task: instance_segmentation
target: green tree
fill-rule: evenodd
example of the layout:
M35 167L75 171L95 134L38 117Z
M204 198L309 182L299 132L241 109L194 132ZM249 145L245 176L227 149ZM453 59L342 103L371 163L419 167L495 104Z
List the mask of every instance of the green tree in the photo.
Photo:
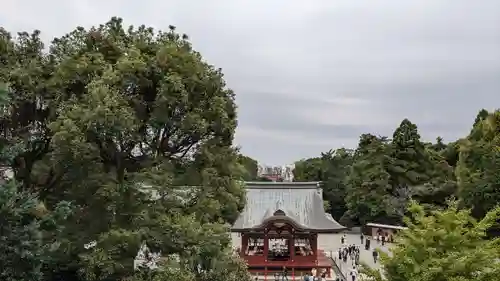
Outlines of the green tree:
M238 163L242 166L243 170L243 179L247 181L254 181L258 179L257 173L258 169L258 161L250 157L240 154L238 156Z
M303 181L323 181L325 172L325 166L322 157L317 157L315 158L303 159L295 162L295 167L293 172L294 176L294 181L300 182Z
M325 201L328 202L328 208L326 209L336 220L340 220L347 210L345 199L347 194L347 179L351 170L351 167L353 163L353 151L345 148L341 148L327 153L322 153L321 159L326 167L324 173L322 180L323 182L323 196Z
M473 124L473 126L477 125L478 124L484 120L489 116L489 112L485 109L481 109L478 113Z
M459 188L459 196L464 205L472 209L473 215L478 218L482 217L500 202L500 176L498 172L500 168L500 111L497 110L478 122L473 128L469 137L460 143L460 148L459 161L457 165L456 171Z
M36 281L40 281L44 279L43 266L54 266L52 258L59 245L58 237L57 233L61 230L60 224L70 212L69 204L61 202L52 212L46 213L43 204L33 194L18 191L19 186L14 180L8 180L0 186L0 241L0 251L2 254L0 257L0 279L8 281L31 280Z
M437 137L436 139L436 143L434 144L432 144L432 149L436 151L436 152L440 152L446 149L447 147L447 145L443 142L443 138L441 137Z
M44 261L42 234L39 221L33 213L38 203L34 197L28 197L27 194L18 193L16 184L12 182L7 184L4 183L0 188L0 237L1 240L0 247L2 254L0 258L0 278L7 281L28 280L40 281L43 277L41 269Z
M233 92L227 88L221 71L206 63L200 54L194 51L186 36L177 33L172 25L165 33L144 26L125 28L120 18L113 18L109 22L87 30L81 27L60 38L55 39L46 51L37 32L20 34L15 41L5 29L0 32L0 78L10 84L10 113L1 119L3 141L10 144L24 139L22 152L16 154L12 167L15 177L22 185L21 191L37 192L50 212L61 202L71 201L75 210L65 223L57 254L57 267L45 267L48 278L99 280L112 281L138 277L132 262L142 242L166 256L177 255L181 258L180 270L188 272L198 280L206 280L199 271L227 277L229 281L236 272L239 277L246 276L246 269L236 262L233 274L221 274L222 268L214 263L200 263L201 260L225 260L229 258L227 231L222 225L232 223L244 205L244 189L241 184L237 150L231 146L237 121ZM85 249L83 245L96 240L96 247Z
M427 165L427 172L428 180L421 184L414 186L412 192L412 198L423 204L441 207L446 207L448 199L457 195L457 185L454 168L450 163L457 160L452 160L453 157L458 157L454 155L455 144L444 144L441 138L437 138L437 143L429 145L426 149L426 156L428 160Z
M488 124L484 122L491 115L487 110L483 109L478 112L478 113L475 119L471 130L468 136L467 135L467 139L472 140L478 141L484 139L486 133L489 131L487 127Z
M347 209L345 202L346 190L346 183L347 177L350 171L353 160L353 151L345 148L341 148L336 150L332 150L322 153L320 157L305 159L296 162L294 172L294 181L318 181L322 182L323 194L323 198L325 202L325 210L338 220L343 216Z
M451 149L456 147L452 144L446 146L439 137L436 144L422 142L416 125L405 118L394 132L392 141L369 134L365 134L360 137L360 141L352 159L352 168L349 173L341 172L348 175L346 199L347 211L342 221L351 220L358 223L364 223L370 221L376 221L397 224L402 223L402 219L405 214L408 200L412 198L426 205L439 206L446 205L446 200L457 194L457 184L454 174L454 167L448 163L454 155ZM337 167L331 170L342 170Z
M417 126L407 119L404 119L395 131L393 135L391 152L392 162L390 166L388 166L391 177L391 185L394 187L414 187L425 183L430 180L429 172L432 165L425 147L420 138Z
M0 162L2 169L0 175L0 248L0 279L8 281L29 280L38 281L43 280L43 267L51 264L52 255L59 245L58 234L61 230L60 224L70 212L69 205L65 202L60 202L53 212L48 213L43 203L38 200L35 194L19 191L20 185L9 177L9 168L15 154L19 152L17 147L6 146L2 145L0 149ZM9 102L8 89L6 85L0 85L0 115L8 114L8 106Z
M359 146L355 154L355 160L353 164L347 181L346 204L348 209L342 221L348 221L350 220L358 225L363 225L369 222L375 221L389 223L397 212L393 203L392 188L390 184L390 176L385 167L387 166L390 160L388 150L390 146L387 138L379 138L369 134L361 135Z
M441 152L441 154L445 159L447 161L448 165L452 167L456 167L459 159L459 149L460 145L458 140L447 144L445 150Z
M459 210L457 202L451 202L447 209L438 211L426 212L424 207L413 202L410 207L411 217L405 218L408 229L403 231L398 235L396 244L391 249L391 255L381 253L382 275L378 271L365 268L366 272L378 281L386 280L391 281L482 281L498 280L500 272L500 239L486 239L486 230L492 226L500 217L500 208L493 209L480 221L476 221L470 214L469 210Z

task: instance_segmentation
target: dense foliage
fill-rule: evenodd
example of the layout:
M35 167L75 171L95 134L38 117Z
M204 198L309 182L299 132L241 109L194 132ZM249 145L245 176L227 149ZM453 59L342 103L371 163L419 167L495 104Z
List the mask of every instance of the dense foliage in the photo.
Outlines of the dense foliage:
M334 218L346 224L359 225L369 222L396 224L403 224L402 219L407 212L407 204L412 198L425 206L433 208L446 206L448 198L457 198L461 207L472 208L472 214L479 219L500 203L500 177L498 171L500 167L500 111L490 112L483 109L479 113L469 135L446 145L439 136L434 144L422 141L416 125L405 118L390 138L365 134L361 136L358 146L354 151L340 149L324 153L318 158L305 159L296 163L295 177L297 181L323 181L325 193L329 206L336 206L330 210Z
M381 252L382 272L365 267L365 272L368 276L372 276L374 281L435 281L439 280L446 281L488 281L499 280L500 268L500 238L492 239L487 239L487 229L491 228L500 217L500 207L494 208L487 213L482 220L478 221L472 217L469 210L459 210L457 202L450 202L447 209L436 211L426 212L424 207L413 202L409 208L411 216L404 218L408 228L399 234L397 243L392 247L390 255Z
M48 48L44 48L39 31L18 34L14 39L6 30L0 29L0 81L5 84L4 113L0 119L1 145L13 153L11 160L2 159L2 166L13 173L13 181L4 183L0 197L2 221L1 244L3 254L0 258L2 280L100 280L104 281L125 280L244 280L248 278L244 264L232 255L226 225L233 222L244 205L244 190L240 182L248 173L232 145L237 120L233 92L226 87L221 71L206 63L200 54L194 51L186 36L178 34L173 26L165 32L157 32L147 27L123 27L121 18L113 18L107 23L87 30L81 27L53 41ZM144 242L152 252L161 252L165 266L154 272L134 270L134 259ZM54 220L64 202L70 202L66 220ZM33 208L43 206L43 216L31 215Z
M52 262L49 258L58 246L58 240L62 222L70 212L70 205L66 202L60 202L49 214L42 202L38 201L34 194L20 191L20 185L8 175L9 171L4 165L0 172L0 254L0 279L9 281L18 280L29 280L38 281L43 280L42 267ZM0 145L0 158L4 164L12 162L14 156L19 152L20 146ZM9 98L6 85L2 84L0 88L0 115L3 116L8 113Z

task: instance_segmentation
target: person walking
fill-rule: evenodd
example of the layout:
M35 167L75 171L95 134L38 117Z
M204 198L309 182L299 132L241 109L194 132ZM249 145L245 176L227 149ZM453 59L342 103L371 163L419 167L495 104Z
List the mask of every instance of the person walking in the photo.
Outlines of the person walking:
M378 258L378 252L376 248L374 248L372 253L374 262L376 265Z
M283 266L282 275L282 281L286 281L284 280L288 281L288 271L286 267L287 266Z
M364 241L364 235L362 232L360 235L360 241L362 245Z
M356 281L357 276L358 274L357 270L355 266L354 265L350 272L351 279L352 281Z

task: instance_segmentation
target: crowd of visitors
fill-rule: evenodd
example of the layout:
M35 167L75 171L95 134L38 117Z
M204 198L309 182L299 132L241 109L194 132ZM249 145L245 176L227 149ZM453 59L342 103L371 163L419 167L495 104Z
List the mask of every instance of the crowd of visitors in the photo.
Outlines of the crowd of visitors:
M341 267L341 270L345 276L349 280L343 280L344 276L337 276L336 279L338 281L358 281L360 274L359 270L360 264L360 260L361 248L364 244L365 251L371 251L373 259L374 264L378 263L379 253L376 247L372 248L371 241L370 237L366 237L362 234L360 234L360 244L358 245L352 244L348 245L345 233L341 238L341 246L337 252L338 258L339 263L341 263L345 266L349 266L349 270L343 270ZM374 237L378 244L382 244L383 247L384 245L391 240L385 239L384 235Z

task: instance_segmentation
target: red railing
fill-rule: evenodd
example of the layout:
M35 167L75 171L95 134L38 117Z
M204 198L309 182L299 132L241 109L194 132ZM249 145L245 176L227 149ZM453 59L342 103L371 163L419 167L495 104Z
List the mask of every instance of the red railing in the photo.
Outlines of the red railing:
M276 261L266 260L266 256L258 256L240 255L247 263L250 266L281 266L292 267L303 266L301 267L318 266L315 256L296 256L292 258L294 259L283 261Z

